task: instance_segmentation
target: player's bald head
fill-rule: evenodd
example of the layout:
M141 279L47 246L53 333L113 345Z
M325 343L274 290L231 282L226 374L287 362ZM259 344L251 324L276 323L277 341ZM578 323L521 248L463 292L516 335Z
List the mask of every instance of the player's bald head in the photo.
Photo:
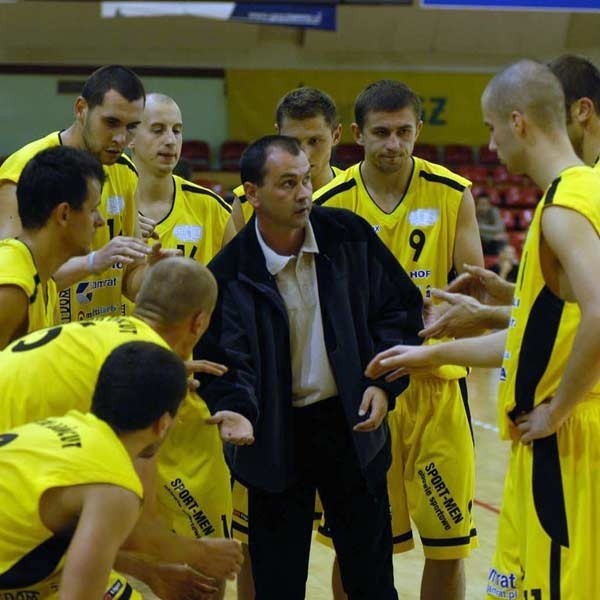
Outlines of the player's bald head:
M136 314L158 320L164 324L178 323L201 312L209 314L213 311L217 296L217 283L211 272L204 266L192 259L181 257L172 257L161 260L147 271L136 301Z
M161 109L166 107L175 109L177 111L181 114L180 108L173 98L165 94L157 92L151 92L146 97L146 102L144 110L144 114L151 114L157 109Z
M514 111L527 115L538 127L555 129L564 127L565 119L565 103L563 89L557 78L547 66L531 60L522 60L508 67L493 78L484 91L482 98L483 108L496 113L499 117L508 119Z

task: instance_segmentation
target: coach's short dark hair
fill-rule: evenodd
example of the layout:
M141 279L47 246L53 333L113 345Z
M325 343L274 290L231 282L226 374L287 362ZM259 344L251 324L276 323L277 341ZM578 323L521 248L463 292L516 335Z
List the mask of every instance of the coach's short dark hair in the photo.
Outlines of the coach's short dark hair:
M418 95L410 88L406 85L400 82L392 80L379 80L366 87L356 98L354 111L355 113L355 121L362 130L368 113L371 112L390 112L403 109L409 106L413 109L417 121L421 120L423 111L422 107L422 103Z
M573 55L562 55L548 64L550 69L561 83L565 96L567 115L567 119L570 120L570 107L573 103L581 98L586 97L592 100L595 112L600 116L600 72L597 67L584 57Z
M298 156L302 151L300 146L296 139L287 136L275 135L269 135L261 138L251 144L247 147L242 155L240 162L240 171L242 183L249 182L259 185L263 184L265 173L265 166L269 152L273 148L277 147L287 152L293 156Z
M80 210L87 197L89 179L96 180L102 185L105 177L102 165L97 158L86 152L67 146L56 146L39 152L27 163L20 176L16 190L19 216L23 227L27 229L39 229L45 225L55 207L65 201L75 210Z
M276 111L276 123L280 129L285 118L296 120L303 120L320 116L323 116L325 121L332 129L338 125L337 109L335 103L331 97L323 91L316 88L308 87L300 87L289 92L279 101Z
M188 389L187 374L183 361L170 350L150 342L133 341L118 346L108 357L101 368L93 397L91 411L99 418L105 421L117 432L133 431L147 428L155 422L166 412L174 416Z
M102 105L106 94L109 90L114 90L131 103L132 102L141 98L145 101L146 96L144 87L140 79L132 70L120 65L109 65L97 69L87 80L82 90L81 95L86 101L90 109L98 105Z

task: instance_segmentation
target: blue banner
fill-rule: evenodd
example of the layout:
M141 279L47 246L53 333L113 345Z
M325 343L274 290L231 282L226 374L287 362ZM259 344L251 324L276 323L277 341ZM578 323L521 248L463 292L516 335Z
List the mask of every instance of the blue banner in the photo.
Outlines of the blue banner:
M336 31L336 7L332 4L306 4L300 5L296 4L254 3L241 3L237 2L229 20L241 21L258 24L275 25Z
M421 0L421 6L424 8L444 8L467 9L494 9L517 10L543 10L548 11L587 12L600 12L600 0Z

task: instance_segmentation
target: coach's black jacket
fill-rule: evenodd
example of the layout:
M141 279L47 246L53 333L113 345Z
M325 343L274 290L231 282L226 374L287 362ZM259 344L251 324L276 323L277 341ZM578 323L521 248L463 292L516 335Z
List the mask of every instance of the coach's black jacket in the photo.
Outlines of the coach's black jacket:
M249 486L269 491L282 491L293 481L292 448L292 409L292 387L289 330L286 309L274 278L267 270L264 256L257 241L254 219L207 265L218 281L219 296L210 327L194 351L195 358L212 359L229 365L229 372L223 377L202 377L200 393L213 413L220 410L236 411L247 417L254 426L255 443L249 446L226 445L226 456L234 477ZM346 210L313 206L310 217L319 250L315 260L326 348L350 431L359 421L358 411L364 390L370 385L376 385L388 391L391 410L395 399L408 385L408 378L389 384L382 379L374 382L363 375L366 365L376 353L397 343L420 344L417 333L422 327L422 297L395 258L378 238L367 221ZM378 430L368 433L352 433L357 455L367 479L382 476L381 468L389 468L388 429L385 421ZM377 460L377 473L365 468L383 448L388 454L386 461Z

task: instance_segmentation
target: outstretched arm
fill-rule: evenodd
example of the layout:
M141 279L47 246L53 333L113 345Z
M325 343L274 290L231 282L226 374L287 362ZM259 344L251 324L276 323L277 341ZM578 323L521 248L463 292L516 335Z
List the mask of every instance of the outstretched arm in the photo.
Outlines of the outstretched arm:
M140 500L133 492L114 485L101 484L84 486L82 509L73 538L67 552L60 585L59 596L61 600L100 600L104 595L107 582L119 548L133 527L139 515Z

